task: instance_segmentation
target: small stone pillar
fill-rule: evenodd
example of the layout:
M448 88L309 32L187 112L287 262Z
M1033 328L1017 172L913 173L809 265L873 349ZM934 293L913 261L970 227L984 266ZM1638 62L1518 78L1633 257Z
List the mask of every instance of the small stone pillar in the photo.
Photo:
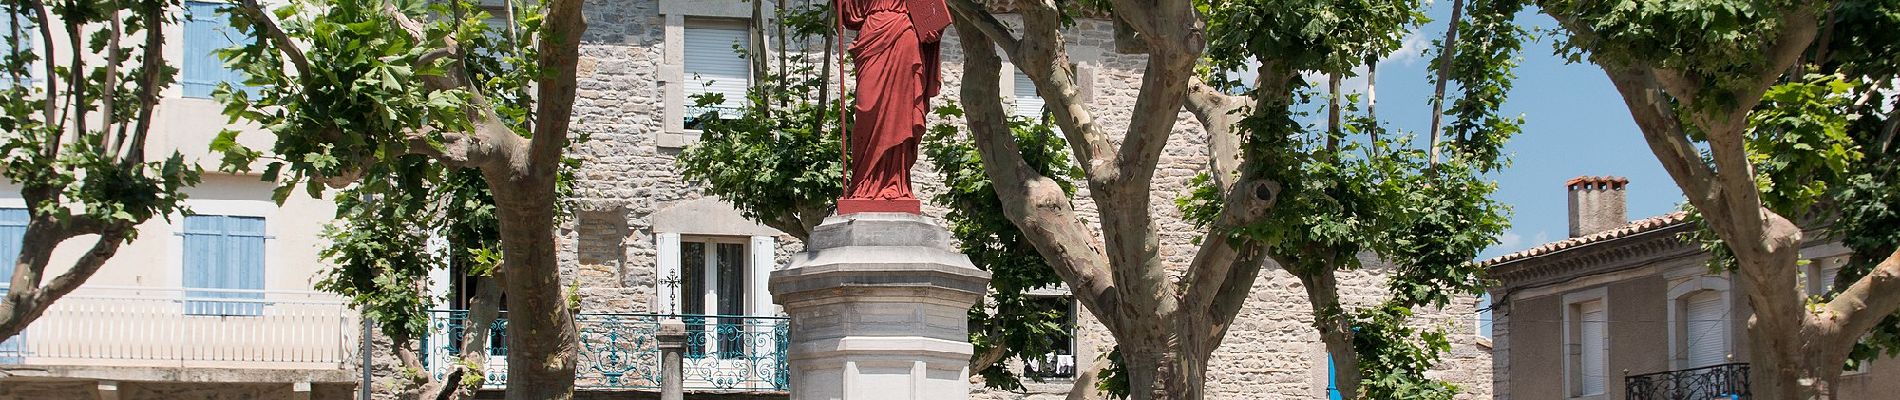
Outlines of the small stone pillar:
M990 274L977 268L953 247L949 232L917 214L868 212L831 217L814 229L803 253L794 257L791 267L771 273L769 288L775 300L791 318L788 355L791 400L960 400L968 398L969 361L974 348L968 342L967 310L984 296Z
M662 320L657 336L658 348L661 354L662 377L660 382L661 390L661 400L683 400L683 369L682 358L687 340L687 336L684 323L678 318L674 317Z

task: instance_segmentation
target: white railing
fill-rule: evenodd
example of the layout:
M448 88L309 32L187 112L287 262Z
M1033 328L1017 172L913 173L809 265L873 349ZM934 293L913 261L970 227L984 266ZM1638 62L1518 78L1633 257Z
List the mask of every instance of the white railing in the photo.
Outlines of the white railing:
M20 335L0 343L0 364L107 366L154 366L297 369L345 367L357 355L361 330L356 314L345 301L332 294L306 291L279 291L87 286L60 299Z

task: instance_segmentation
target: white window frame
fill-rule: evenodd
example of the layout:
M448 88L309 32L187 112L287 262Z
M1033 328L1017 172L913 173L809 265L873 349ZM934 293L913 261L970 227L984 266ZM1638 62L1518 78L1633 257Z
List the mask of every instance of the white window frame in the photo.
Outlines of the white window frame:
M655 234L657 251L656 296L653 311L660 314L681 314L684 295L682 291L684 284L678 281L683 276L682 243L687 242L741 244L745 245L743 268L746 276L742 278L746 298L743 316L777 316L782 314L780 307L773 303L767 285L767 280L776 263L776 238L771 236L740 236L685 234L669 232ZM709 289L717 283L717 271L707 271L703 276ZM716 308L718 298L713 294L703 294L707 306Z
M1581 312L1576 311L1584 304L1596 301L1603 309L1603 319L1606 324L1614 319L1609 305L1606 288L1598 287L1566 294L1562 296L1563 331L1564 379L1564 390L1567 398L1576 399L1599 399L1605 396L1611 383L1608 378L1611 369L1608 355L1612 353L1610 346L1609 327L1605 327L1603 352L1604 356L1603 371L1596 371L1605 377L1604 389L1596 393L1587 393L1583 390L1581 378L1586 371L1581 371L1581 327Z
M1676 277L1672 277L1667 297L1668 338L1671 370L1676 370L1704 366L1692 366L1688 364L1689 341L1700 339L1687 337L1688 328L1691 321L1687 320L1687 301L1693 296L1709 290L1718 293L1728 316L1724 319L1734 318L1734 301L1729 278L1722 276L1705 274ZM1725 322L1721 326L1721 331L1719 339L1728 350L1732 359L1735 340L1733 324Z

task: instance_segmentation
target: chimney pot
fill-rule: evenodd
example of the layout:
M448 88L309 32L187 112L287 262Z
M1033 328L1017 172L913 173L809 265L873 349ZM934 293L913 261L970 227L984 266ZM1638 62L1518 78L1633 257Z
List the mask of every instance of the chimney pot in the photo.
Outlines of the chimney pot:
M1626 206L1626 188L1629 182L1626 178L1611 176L1580 176L1566 181L1568 195L1569 237L1580 237L1621 227L1628 224Z

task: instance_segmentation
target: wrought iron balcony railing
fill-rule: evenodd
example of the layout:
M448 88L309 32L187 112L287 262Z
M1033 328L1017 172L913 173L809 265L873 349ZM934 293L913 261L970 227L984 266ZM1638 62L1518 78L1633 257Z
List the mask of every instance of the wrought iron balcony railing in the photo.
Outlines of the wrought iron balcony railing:
M1731 363L1705 367L1630 376L1625 378L1627 400L1732 400L1749 399L1748 383L1749 365L1745 363Z
M704 391L787 391L789 378L786 362L788 319L780 317L635 314L627 313L582 313L575 316L580 339L577 386L581 388L608 389L659 389L663 372L657 336L662 320L678 317L687 325L686 349L682 355L683 388ZM444 377L459 360L461 338L466 330L467 311L431 311L431 333L427 338L425 364L436 378ZM486 387L497 388L506 386L507 322L505 315L492 323L488 346L489 361L483 368Z

